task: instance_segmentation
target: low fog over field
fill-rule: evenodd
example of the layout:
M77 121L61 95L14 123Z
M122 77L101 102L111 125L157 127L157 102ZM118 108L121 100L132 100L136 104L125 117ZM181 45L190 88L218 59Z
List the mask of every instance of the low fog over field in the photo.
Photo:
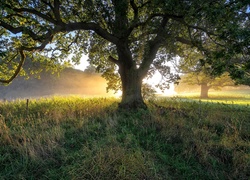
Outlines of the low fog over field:
M82 71L71 68L67 68L60 72L60 76L50 74L46 72L41 74L41 78L39 79L32 77L27 80L23 77L19 77L15 79L10 85L6 86L0 85L0 99L5 99L9 100L19 98L35 98L47 96L60 95L70 95L95 96L107 96L114 95L111 93L106 93L106 80L98 74L91 73L87 73Z

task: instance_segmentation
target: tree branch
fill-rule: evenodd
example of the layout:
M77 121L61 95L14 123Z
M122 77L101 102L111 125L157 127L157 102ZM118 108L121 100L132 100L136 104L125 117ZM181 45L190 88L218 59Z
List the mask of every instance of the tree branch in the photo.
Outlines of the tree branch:
M111 56L109 56L108 59L110 61L113 63L114 63L119 66L120 65L120 61Z
M60 22L63 20L61 20L60 11L60 1L58 0L54 0L54 6L53 10L56 20Z
M158 50L162 44L164 40L163 36L165 31L164 32L165 27L169 20L170 19L166 16L162 19L161 26L159 27L157 35L154 40L148 42L148 50L145 50L144 55L144 57L139 69L140 72L143 77L145 76L147 72L150 67L150 66L155 58Z
M6 4L6 8L7 7L11 9L16 12L21 12L19 13L23 12L27 12L38 16L43 19L48 21L49 22L54 23L52 24L56 24L56 21L50 17L34 9L24 8L18 8L10 7L12 6Z
M131 5L134 12L134 20L136 21L138 18L138 8L135 3L134 0L130 0L130 5Z
M179 16L171 14L156 13L149 15L149 17L143 22L136 22L136 21L133 23L132 24L128 29L128 35L136 28L141 27L139 26L144 26L151 20L156 17L160 17L165 18L163 17L170 19L179 19L177 18L182 19L183 17L184 16Z
M46 46L48 44L52 41L53 37L52 35L50 38L44 40L42 44L40 46L28 47L22 46L22 49L28 51L42 51Z
M16 78L20 71L24 63L25 59L25 55L23 51L24 50L20 50L19 52L21 57L19 64L13 75L8 79L7 80L1 79L0 78L0 83L9 84L12 80ZM16 57L15 55L14 57Z
M119 39L113 35L109 33L104 29L99 26L98 24L94 23L76 22L78 23L74 23L64 24L65 31L83 30L92 30L98 34L98 35L111 42L115 44L117 44Z
M53 9L53 7L51 3L50 2L50 1L45 0L41 0L44 4L48 6L52 9Z
M140 6L138 6L138 8L142 8L148 4L152 3L151 2L151 0L148 1L144 3Z
M8 30L12 33L15 34L22 33L27 34L34 40L38 40L40 43L41 41L44 37L40 36L40 37L36 34L30 30L25 27L14 27L0 20L0 26L1 26Z
M175 38L177 41L187 45L193 45L192 41L189 40L181 37L175 37Z
M192 25L191 25L186 22L185 21L184 19L179 17L180 16L172 16L171 18L174 20L179 22L189 28L200 30L208 34L208 35L212 35L216 36L217 35L212 32L207 30L206 28L198 26Z

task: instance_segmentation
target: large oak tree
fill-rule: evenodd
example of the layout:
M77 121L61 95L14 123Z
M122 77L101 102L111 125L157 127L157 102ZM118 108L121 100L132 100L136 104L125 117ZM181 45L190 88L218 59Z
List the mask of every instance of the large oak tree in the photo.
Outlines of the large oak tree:
M250 63L246 57L249 53L249 4L247 0L145 0L0 0L0 37L1 73L1 83L10 83L22 71L22 67L25 62L25 57L28 56L32 59L53 67L73 53L73 61L78 62L83 53L89 53L89 60L110 81L110 86L117 87L116 81L121 79L121 87L123 92L120 106L132 108L145 107L141 93L142 79L151 74L157 69L166 78L175 79L163 63L178 55L183 44L201 51L204 55L203 62L212 64L217 74L224 71L235 72L236 68L240 73L231 74L236 77L245 76ZM241 54L240 62L234 59Z

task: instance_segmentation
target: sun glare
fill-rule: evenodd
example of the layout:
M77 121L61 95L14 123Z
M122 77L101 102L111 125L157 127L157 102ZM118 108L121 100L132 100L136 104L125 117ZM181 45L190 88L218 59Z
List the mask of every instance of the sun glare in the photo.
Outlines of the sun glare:
M120 98L122 96L122 92L123 91L119 90L114 94L115 97Z
M177 94L174 89L174 85L173 83L170 84L170 88L165 90L164 91L163 93L160 89L156 88L156 93L160 95L167 96L172 96ZM157 72L158 73L155 73L153 77L149 79L145 79L144 82L149 84L150 85L154 86L153 87L158 84L161 80L162 79L161 74Z
M79 65L75 65L74 68L77 69L84 71L89 64L87 61L88 57L87 55L83 55L81 58L80 63Z

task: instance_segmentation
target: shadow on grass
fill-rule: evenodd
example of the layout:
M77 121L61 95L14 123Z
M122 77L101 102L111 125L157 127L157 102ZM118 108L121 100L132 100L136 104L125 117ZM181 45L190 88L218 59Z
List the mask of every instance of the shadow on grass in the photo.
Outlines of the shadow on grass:
M15 104L1 105L0 110L5 110L1 120L0 135L0 175L1 179L133 179L241 179L247 179L249 175L250 161L249 157L250 151L250 126L249 122L250 116L249 111L245 110L240 111L235 106L193 101L181 101L176 98L154 100L155 105L149 102L147 111L142 109L132 112L115 110L118 105L117 101L108 99L81 100L75 99L49 101L47 107L37 102L32 105L29 118L22 116L20 106L18 111Z

